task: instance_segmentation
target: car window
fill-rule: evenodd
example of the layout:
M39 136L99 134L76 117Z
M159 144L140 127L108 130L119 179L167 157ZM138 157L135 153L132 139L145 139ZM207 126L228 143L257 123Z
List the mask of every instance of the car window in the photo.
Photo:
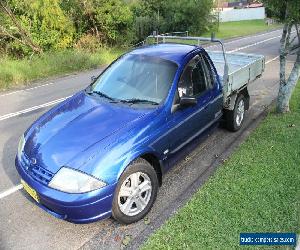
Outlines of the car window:
M211 64L211 62L206 55L202 54L201 56L202 60L201 60L205 73L206 82L208 87L208 88L212 88L215 82L215 77L216 77L214 73L213 68Z
M207 74L206 70L203 65L203 58L198 55L197 55L188 63L183 72L180 78L178 86L178 93L180 97L185 96L190 96L192 97L200 95L207 89L207 78L206 74Z
M166 98L176 73L178 67L175 63L160 58L136 54L127 54L116 61L102 74L92 86L92 91L97 91L117 100L128 100L135 99L148 100L156 103L160 103Z

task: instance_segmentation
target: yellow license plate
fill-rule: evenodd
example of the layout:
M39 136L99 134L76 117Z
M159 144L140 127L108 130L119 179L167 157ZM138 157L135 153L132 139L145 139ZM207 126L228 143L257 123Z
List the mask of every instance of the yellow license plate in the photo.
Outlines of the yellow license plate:
M39 202L39 198L37 192L32 188L23 180L21 178L21 183L23 186L25 191L37 202Z

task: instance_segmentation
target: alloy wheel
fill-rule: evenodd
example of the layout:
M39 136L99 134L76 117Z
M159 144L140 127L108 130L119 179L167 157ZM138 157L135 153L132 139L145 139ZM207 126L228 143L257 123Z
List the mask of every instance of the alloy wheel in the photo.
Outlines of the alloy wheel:
M128 176L122 184L120 190L118 197L118 203L119 207L123 214L130 216L134 216L142 212L148 204L150 200L152 191L152 186L150 178L146 173L137 172Z
M236 123L238 127L240 126L244 118L245 108L244 100L242 98L238 104L237 110L236 113Z

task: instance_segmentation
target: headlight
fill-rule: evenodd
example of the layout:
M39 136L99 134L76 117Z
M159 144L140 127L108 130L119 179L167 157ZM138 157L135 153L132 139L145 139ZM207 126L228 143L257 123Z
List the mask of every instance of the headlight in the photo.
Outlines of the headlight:
M18 146L18 150L17 154L20 159L22 152L24 148L25 141L24 134L20 137L20 138Z
M66 167L62 167L55 175L52 179L49 184L49 187L68 193L82 193L89 192L103 187L107 184L91 176L81 172Z

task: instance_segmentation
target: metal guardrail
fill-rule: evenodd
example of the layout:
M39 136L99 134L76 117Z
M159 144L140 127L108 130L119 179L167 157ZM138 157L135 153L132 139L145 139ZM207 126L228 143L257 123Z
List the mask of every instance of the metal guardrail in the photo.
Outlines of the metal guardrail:
M188 37L189 35L189 31L183 31L181 32L171 32L163 34L160 35L165 36L178 36L182 35L182 37Z
M188 37L189 33L189 31L182 31L178 32L172 32L161 34L161 36L173 36ZM134 48L145 45L147 42L147 37L146 39L138 43L133 45ZM153 34L155 37L156 32L154 30Z

